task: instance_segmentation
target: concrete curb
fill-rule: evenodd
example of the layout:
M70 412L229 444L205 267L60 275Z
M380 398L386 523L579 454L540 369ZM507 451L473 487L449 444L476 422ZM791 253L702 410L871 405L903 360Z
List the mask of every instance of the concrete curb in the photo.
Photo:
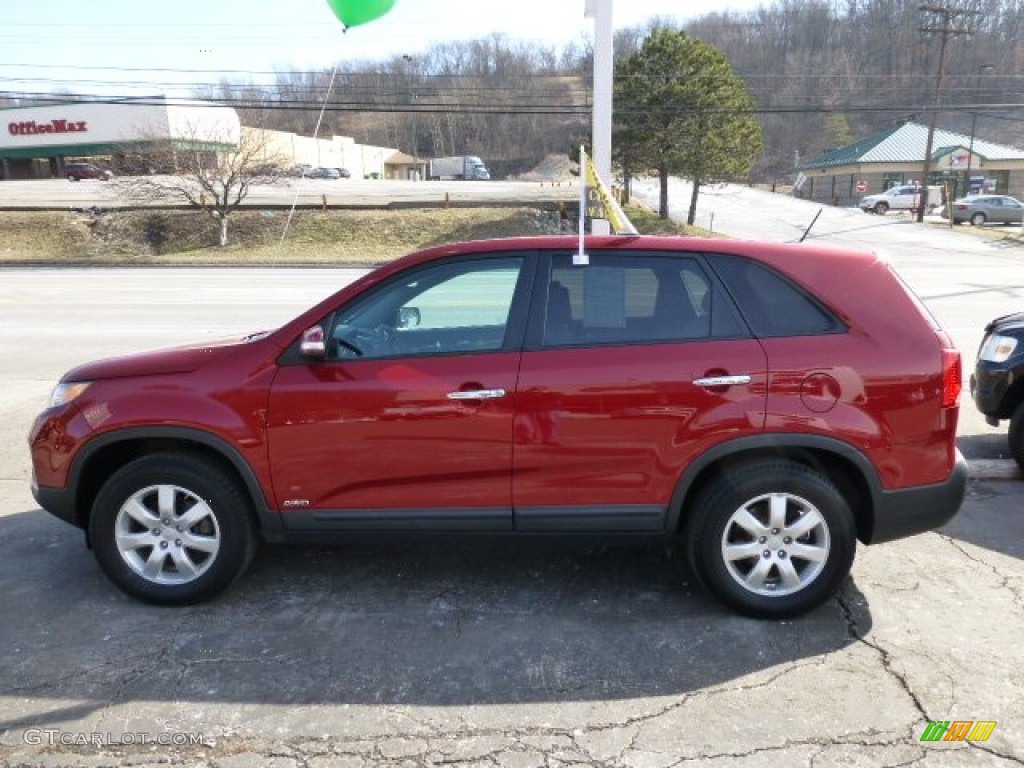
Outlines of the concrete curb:
M973 459L968 461L970 478L978 480L1024 480L1024 476L1016 462L1010 459Z

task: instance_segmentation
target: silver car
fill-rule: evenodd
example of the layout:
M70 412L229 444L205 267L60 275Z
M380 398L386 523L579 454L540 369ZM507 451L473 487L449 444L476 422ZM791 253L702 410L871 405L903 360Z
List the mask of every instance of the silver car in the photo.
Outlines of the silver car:
M969 221L973 226L981 226L987 223L1000 223L1005 224L1022 223L1024 219L1024 204L1012 197L1004 195L972 195L952 201L952 221L957 224ZM942 211L942 218L949 218L949 206Z

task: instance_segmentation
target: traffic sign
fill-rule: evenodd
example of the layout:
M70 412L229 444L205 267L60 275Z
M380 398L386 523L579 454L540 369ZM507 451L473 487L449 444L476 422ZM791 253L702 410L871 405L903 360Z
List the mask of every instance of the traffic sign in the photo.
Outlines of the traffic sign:
M860 193L867 191L868 186L866 181L862 180L858 180L856 183L856 191Z

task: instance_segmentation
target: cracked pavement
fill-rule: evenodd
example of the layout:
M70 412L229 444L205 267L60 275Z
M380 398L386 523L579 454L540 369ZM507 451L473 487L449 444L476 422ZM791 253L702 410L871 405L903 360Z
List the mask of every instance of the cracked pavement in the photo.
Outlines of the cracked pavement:
M1024 764L1024 656L1019 637L1024 615L1024 483L972 479L962 513L941 531L858 551L852 575L837 599L798 621L758 622L728 614L690 583L683 564L660 549L446 540L309 549L265 547L244 579L215 603L181 609L151 607L126 598L106 581L77 531L39 510L31 498L25 434L56 376L66 366L104 354L216 335L267 326L229 292L230 313L214 302L183 331L162 315L149 327L122 322L131 309L117 301L66 306L59 280L85 298L113 280L101 271L48 277L53 307L0 275L0 325L12 331L0 339L0 644L0 767L205 766L212 768L361 768L365 766L739 766L991 766ZM316 298L309 291L338 283L335 272L279 270L247 282L248 298L284 315ZM922 743L928 720L996 720L997 726L986 743ZM192 279L188 270L125 275L137 303L155 311L159 294ZM239 273L204 271L206 289L222 297ZM31 334L60 304L65 320L60 336Z
M222 768L261 765L301 768L381 766L724 766L1022 765L1023 657L1017 635L1023 623L1024 488L1017 483L972 481L965 510L943 531L859 551L852 578L837 599L799 621L758 622L729 615L688 584L683 565L662 550L445 541L320 549L265 548L247 578L215 603L178 610L145 606L119 594L103 579L76 531L32 508L0 516L0 583L7 619L0 628L5 653L0 665L0 766L201 765ZM927 720L997 720L989 742L920 743ZM202 734L202 745L140 744L140 734ZM103 744L60 744L77 734L105 739Z

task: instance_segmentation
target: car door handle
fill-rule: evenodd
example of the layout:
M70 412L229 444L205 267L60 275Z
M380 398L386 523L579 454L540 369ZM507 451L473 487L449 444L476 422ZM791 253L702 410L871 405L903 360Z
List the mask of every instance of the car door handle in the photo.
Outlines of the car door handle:
M708 388L749 384L753 378L749 375L724 375L720 376L706 377L697 379L692 382L696 386Z
M446 397L450 400L462 401L460 400L474 400L495 399L503 397L507 394L505 389L498 388L496 389L488 389L457 391L448 393Z

